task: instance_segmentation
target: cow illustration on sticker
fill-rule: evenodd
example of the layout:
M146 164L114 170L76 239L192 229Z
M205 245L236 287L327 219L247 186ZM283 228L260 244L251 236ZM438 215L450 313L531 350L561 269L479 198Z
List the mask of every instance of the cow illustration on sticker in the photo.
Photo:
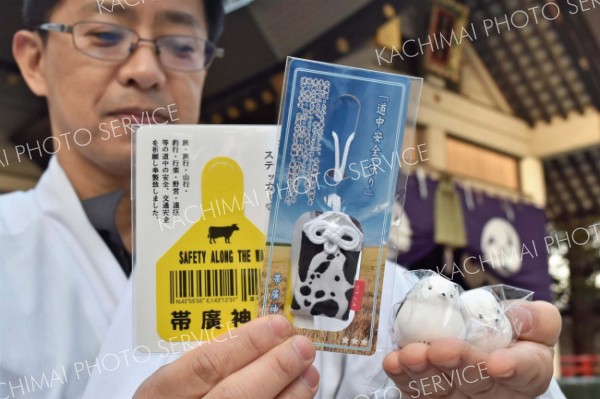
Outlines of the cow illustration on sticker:
M240 165L232 158L220 156L210 159L203 168L200 181L201 189L201 207L205 212L171 247L158 261L156 275L157 302L156 315L158 334L163 340L181 342L190 331L202 340L210 330L210 337L217 336L240 324L255 319L258 313L257 300L259 293L259 277L262 270L265 237L261 230L246 216L243 204L244 192L244 176ZM209 212L220 203L243 205L229 207L226 212ZM181 323L185 322L186 329L176 329Z
M208 233L209 243L216 243L216 239L221 237L225 239L225 243L230 243L230 239L234 231L238 231L239 229L238 224L233 224L229 226L209 226Z

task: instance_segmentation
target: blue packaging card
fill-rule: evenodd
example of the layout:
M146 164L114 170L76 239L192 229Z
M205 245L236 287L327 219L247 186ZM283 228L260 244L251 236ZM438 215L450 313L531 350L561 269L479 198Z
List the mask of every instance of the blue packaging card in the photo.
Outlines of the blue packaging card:
M281 132L267 242L266 276L262 304L262 314L283 314L290 319L299 332L310 336L318 349L365 354L373 353L376 345L378 311L390 224L408 109L413 78L398 75L290 58L287 66L280 120ZM326 227L316 233L317 240L307 241L308 227L313 220L324 226L335 226L336 234L325 234ZM360 247L343 245L351 236L360 241ZM328 244L322 235L337 236L338 244ZM337 258L341 259L339 273L332 271ZM333 289L343 283L343 291ZM354 231L353 236L339 231Z

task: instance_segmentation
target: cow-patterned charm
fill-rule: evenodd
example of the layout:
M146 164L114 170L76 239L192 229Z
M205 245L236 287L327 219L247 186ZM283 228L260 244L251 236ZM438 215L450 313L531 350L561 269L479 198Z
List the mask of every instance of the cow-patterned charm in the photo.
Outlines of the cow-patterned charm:
M293 312L297 314L316 316L324 316L344 320L348 319L356 274L359 265L363 234L357 224L346 214L340 212L328 211L309 221L303 226L302 239L298 264L298 276L296 276L292 306Z

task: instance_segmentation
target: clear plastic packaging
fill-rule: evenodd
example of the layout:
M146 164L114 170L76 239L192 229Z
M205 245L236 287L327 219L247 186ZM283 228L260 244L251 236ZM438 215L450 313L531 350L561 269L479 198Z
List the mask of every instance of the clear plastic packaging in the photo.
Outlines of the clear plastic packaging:
M461 304L460 295L463 291L461 287L431 270L418 270L404 273L411 288L403 302L395 307L393 329L393 334L396 344L401 348L409 344L418 342L428 344L437 339L450 338L465 338L466 330L466 323Z
M262 303L262 314L283 314L291 321L297 332L311 337L317 349L371 355L377 347L378 316L386 256L386 245L389 236L400 160L405 134L413 135L417 107L422 83L421 79L305 60L290 58L287 65L280 118L281 134L268 234L265 264L266 273Z
M497 349L506 348L519 337L522 327L517 319L510 317L512 312L516 310L524 301L530 301L533 296L533 292L505 285L493 285L470 290L461 295L461 300L466 322L466 340L479 349L486 352L491 352Z
M134 292L135 341L139 348L150 352L171 353L183 351L224 334L231 335L231 330L258 317L260 278L263 266L269 196L276 156L276 126L214 125L153 125L139 127L135 134L133 202L135 227L134 250L135 272L133 276Z
M396 345L401 348L411 343L430 343L435 340L447 338L458 338L463 339L482 351L488 352L507 347L518 338L522 328L520 321L511 315L525 302L531 300L533 292L505 285L487 286L466 291L445 277L430 270L418 270L404 273L411 288L403 302L395 305L392 331Z

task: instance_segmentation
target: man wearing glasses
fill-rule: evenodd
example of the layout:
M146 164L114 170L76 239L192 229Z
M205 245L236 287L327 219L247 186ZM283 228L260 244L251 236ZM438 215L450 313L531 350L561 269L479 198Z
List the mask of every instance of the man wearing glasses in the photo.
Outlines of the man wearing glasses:
M154 123L197 123L205 74L214 58L223 54L214 44L220 32L223 14L220 0L154 0L101 12L97 0L24 0L24 13L28 29L15 33L13 51L25 80L34 93L47 99L53 137L64 142L34 191L0 196L0 312L0 397L87 398L128 398L135 392L135 398L312 398L317 392L320 379L313 362L322 370L321 399L369 396L376 388L373 375L383 376L381 359L320 353L317 362L311 342L306 337L292 336L290 324L282 317L266 317L250 322L224 342L204 345L157 370L160 361L135 361L124 351L131 346L131 269L130 136L122 133L105 140L100 127L118 121L138 121L151 114ZM379 387L396 385L409 397L414 394L409 383L486 361L488 377L468 386L455 386L447 398L531 398L545 391L552 375L552 349L560 329L560 317L552 307L535 303L523 318L528 328L515 347L486 357L455 341L431 346L414 345L388 355L382 365L392 380L384 378ZM70 132L90 132L85 146ZM393 398L394 391L387 390L386 397ZM169 110L175 104L176 117Z
M56 23L44 23L39 25L37 29L41 31L51 31L68 33L72 35L74 48L91 57L108 61L125 61L141 43L147 43L155 46L158 57L162 65L169 69L184 72L197 72L208 68L214 57L223 57L223 49L217 48L215 44L199 36L195 36L196 32L190 29L188 35L166 35L151 39L140 38L136 32L124 26L112 23L91 21L81 21L71 25Z

